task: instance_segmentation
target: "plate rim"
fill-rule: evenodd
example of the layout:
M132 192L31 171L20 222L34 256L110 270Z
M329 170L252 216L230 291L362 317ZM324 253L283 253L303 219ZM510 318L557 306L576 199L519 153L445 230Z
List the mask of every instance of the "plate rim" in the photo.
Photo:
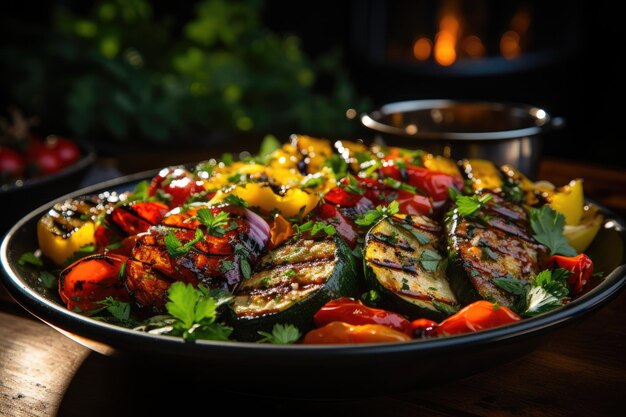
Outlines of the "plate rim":
M602 283L580 298L554 311L505 326L456 336L391 343L308 345L301 344L279 345L234 341L209 341L201 340L191 343L175 336L149 334L96 320L68 310L62 305L47 299L26 283L12 267L8 259L9 244L18 231L35 217L39 217L54 204L65 199L103 191L115 187L130 186L134 183L148 179L164 168L159 168L123 176L88 186L54 199L29 212L7 231L0 246L0 260L3 270L0 280L11 296L24 308L40 320L70 337L67 333L118 348L122 344L125 350L135 344L140 344L139 350L143 350L141 341L155 344L155 351L167 351L171 354L192 354L225 353L236 355L248 353L273 355L277 353L300 356L320 355L349 356L364 354L386 354L426 352L477 346L493 343L504 342L524 337L541 334L562 326L605 305L626 287L626 263L620 265L608 274ZM585 199L598 207L605 217L603 225L612 220L615 229L626 246L626 222L608 208L589 199Z

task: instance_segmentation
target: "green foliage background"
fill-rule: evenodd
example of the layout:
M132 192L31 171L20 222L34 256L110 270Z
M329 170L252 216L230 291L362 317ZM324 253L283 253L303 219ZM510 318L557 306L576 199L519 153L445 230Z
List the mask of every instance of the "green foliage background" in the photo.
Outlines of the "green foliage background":
M176 141L214 133L285 133L298 132L335 137L349 134L355 124L346 120L345 112L348 108L365 109L367 102L357 97L342 65L340 52L334 51L313 62L305 56L296 36L279 36L265 28L260 19L262 1L204 0L196 3L194 18L181 24L168 17L157 18L147 0L109 0L98 2L86 17L59 8L54 11L50 28L15 27L15 31L24 33L23 44L1 47L0 58L3 88L12 102L30 114L40 116L46 124L79 137L112 139L116 141L147 140L158 142ZM326 91L319 91L319 78L325 79Z

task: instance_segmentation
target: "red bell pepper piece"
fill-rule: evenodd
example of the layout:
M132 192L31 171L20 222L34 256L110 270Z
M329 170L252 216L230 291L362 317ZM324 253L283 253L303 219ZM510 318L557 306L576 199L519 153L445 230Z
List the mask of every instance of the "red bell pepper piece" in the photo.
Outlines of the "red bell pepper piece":
M497 305L488 301L482 300L473 303L463 308L453 315L447 318L431 331L426 333L427 336L433 336L454 335L468 333L500 326L520 321L521 317L506 307Z
M558 255L551 256L548 260L547 265L548 268L562 268L571 272L571 274L568 278L568 282L573 295L582 292L585 286L589 284L594 271L593 262L586 254L582 253L573 257L569 257Z
M343 297L331 301L325 304L314 316L314 320L317 326L323 326L333 322L343 322L355 325L374 324L382 325L404 332L409 327L409 321L403 316L397 313L381 309L374 308L366 306L362 302L347 297Z
M310 331L304 336L303 344L346 344L369 343L388 343L409 341L411 338L407 334L384 325L375 324L355 325L343 322L332 322L322 327Z
M325 221L325 222L334 226L338 234L343 237L343 238L352 250L356 246L359 235L357 226L337 209L337 207L327 203L325 203L319 206L318 213L319 218Z

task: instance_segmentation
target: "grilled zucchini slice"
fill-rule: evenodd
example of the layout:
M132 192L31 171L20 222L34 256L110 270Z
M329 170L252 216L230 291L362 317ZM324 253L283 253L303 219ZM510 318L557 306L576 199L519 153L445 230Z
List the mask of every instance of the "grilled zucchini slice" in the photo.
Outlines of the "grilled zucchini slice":
M534 240L530 232L529 223L526 212L518 205L510 202L494 194L492 199L477 213L468 217L460 216L456 207L447 216L445 222L448 243L449 259L447 271L453 290L462 303L468 303L480 297L511 308L515 301L512 295L504 291L492 281L496 278L508 276L528 281L540 271L540 266L544 264L548 254L547 248Z
M371 288L378 292L381 298L381 306L406 315L412 318L424 317L439 319L448 314L458 302L451 289L445 274L444 257L440 250L442 228L432 220L423 216L396 215L382 220L372 227L366 236L365 251L366 281Z
M302 333L313 327L313 316L327 301L344 296L352 296L356 295L357 272L354 258L350 250L341 237L335 236L322 239L301 238L287 243L273 250L264 256L252 276L241 284L230 305L232 324L235 329L234 338L241 340L257 340L261 337L257 331L271 331L274 324L294 324Z

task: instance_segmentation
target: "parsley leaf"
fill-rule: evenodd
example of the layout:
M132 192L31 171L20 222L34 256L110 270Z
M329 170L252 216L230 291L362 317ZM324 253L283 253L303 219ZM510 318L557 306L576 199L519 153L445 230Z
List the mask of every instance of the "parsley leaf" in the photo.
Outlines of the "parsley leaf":
M507 276L496 278L492 281L500 288L518 298L518 302L515 309L522 315L526 317L531 317L545 312L561 306L568 301L569 290L567 284L567 278L571 273L564 269L558 268L554 270L546 270L542 271L533 279L530 282Z
M377 302L380 300L380 296L377 291L373 290L369 290L371 291L364 292L361 296L360 298L366 305L371 306L376 306Z
M273 328L271 333L263 331L258 331L258 334L264 337L260 339L259 342L268 342L274 344L291 344L297 341L301 337L301 333L298 328L293 325L289 324L286 325L282 324L275 324Z
M234 229L228 227L229 216L229 212L221 211L214 216L211 210L207 208L200 208L196 214L196 218L203 224L207 227L207 234L209 234L218 237L222 237L227 232Z
M348 172L348 166L345 160L339 155L334 154L327 158L325 162L325 166L329 167L333 172L336 178L340 179L346 176Z
M40 282L41 281L45 288L50 289L56 289L58 285L58 280L56 276L51 273L47 271L41 271L38 278Z
M171 231L165 236L164 241L167 250L169 255L175 258L181 257L188 253L195 244L205 239L201 229L196 229L194 239L184 244L177 238L173 231Z
M433 306L439 311L445 315L450 316L454 314L459 311L460 307L459 305L452 305L438 301L433 299L432 302Z
M181 335L187 340L192 341L198 339L227 340L233 329L216 322L218 301L213 297L209 296L210 292L201 286L195 288L190 284L186 284L180 281L172 284L168 291L168 301L165 305L167 311L175 320L169 333L176 335Z
M432 250L428 249L424 249L420 256L419 261L422 267L427 271L432 272L436 271L437 267L439 263L442 258L440 254Z
M316 188L323 184L324 180L324 178L320 176L307 176L300 184L300 188Z
M554 271L546 270L542 271L531 281L531 285L526 297L527 307L524 316L534 316L561 306L566 303L569 292L567 285L567 277L570 271L558 269Z
M105 307L107 311L111 314L111 316L121 323L126 324L134 324L134 320L130 319L131 308L130 303L120 301L113 298L109 296L103 300L97 303Z
M326 223L322 222L307 221L306 223L299 225L293 225L294 229L298 235L310 230L310 235L314 236L320 232L320 231L324 231L327 235L333 235L337 232L333 225L327 225Z
M233 164L234 162L234 158L232 154L230 153L223 153L220 159L222 163L226 166L229 166Z
M563 235L563 231L565 223L565 219L563 215L557 212L547 205L545 205L539 209L530 208L530 222L534 235L535 240L544 245L550 249L551 254L560 254L566 256L577 256L576 250L570 246L567 240Z
M143 180L138 183L137 184L132 192L125 201L124 203L127 204L131 202L138 201L145 201L149 199L149 184L147 180Z
M417 192L416 188L405 183L401 181L396 180L390 177L386 177L383 181L385 185L387 185L395 189L406 191L412 194L416 194Z
M235 266L233 261L224 259L225 260L220 261L218 268L222 273L225 273L235 269Z
M43 267L43 262L40 257L38 257L35 253L31 252L24 252L20 257L18 261L19 266L24 266L25 264L29 264L38 267Z
M460 216L468 217L473 215L489 201L494 197L490 194L485 194L481 196L468 196L456 195L456 203L458 211Z
M361 187L360 187L359 183L354 176L350 175L347 175L346 179L347 177L348 182L347 184L343 183L343 182L339 184L339 187L344 189L349 192L354 194L363 195L365 194L365 190Z
M392 216L398 213L399 209L399 203L395 200L390 202L388 206L385 207L380 205L373 210L368 210L365 214L357 216L355 223L361 226L370 226L375 223L382 218Z
M247 280L252 274L252 267L249 260L250 256L249 252L243 244L237 243L234 247L234 253L239 262L239 267L242 274Z
M264 164L268 162L273 152L281 148L282 144L275 136L267 134L263 139L260 146L257 158L260 162Z
M511 294L518 296L525 296L527 289L528 282L507 275L496 278L492 280L496 285L505 291Z
M233 194L230 194L222 200L230 205L244 207L248 207L248 203L243 199L238 196Z

